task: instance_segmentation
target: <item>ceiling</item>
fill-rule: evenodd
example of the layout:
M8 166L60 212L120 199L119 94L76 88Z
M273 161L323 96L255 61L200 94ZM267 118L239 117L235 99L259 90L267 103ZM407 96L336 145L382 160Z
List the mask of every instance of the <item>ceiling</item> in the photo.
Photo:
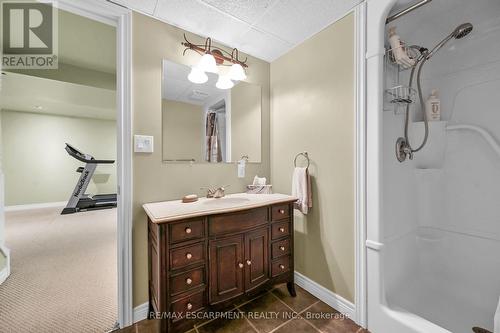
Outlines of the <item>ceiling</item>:
M1 77L0 102L0 109L57 115L62 115L72 117L102 119L111 120L116 119L116 95L114 90L111 90L53 80L9 72Z
M343 16L362 0L210 0L111 0L132 9L149 15L193 33L212 38L220 43L237 48L246 53L269 62L273 61L294 47L325 28Z

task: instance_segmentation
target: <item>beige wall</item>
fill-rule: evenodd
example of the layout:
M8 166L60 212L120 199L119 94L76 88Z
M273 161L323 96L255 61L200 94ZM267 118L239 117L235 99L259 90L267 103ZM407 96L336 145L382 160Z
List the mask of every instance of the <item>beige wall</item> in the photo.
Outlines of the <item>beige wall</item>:
M7 263L7 260L3 252L0 249L0 272L4 269Z
M134 173L133 178L133 204L133 259L134 307L148 301L147 227L146 216L140 205L148 202L177 199L188 193L202 194L199 186L224 185L229 184L228 192L242 192L246 185L251 184L254 174L269 177L269 158L270 154L269 141L269 63L248 56L248 81L262 86L262 115L263 121L262 164L251 164L247 166L246 178L242 179L237 178L236 164L170 164L162 163L161 130L161 91L162 59L167 59L182 64L193 65L200 57L193 52L187 52L186 56L181 55L184 49L181 44L184 31L164 23L134 12L133 20L133 134L154 135L154 154L135 154L133 160ZM187 33L188 38L194 42L203 42L200 37Z
M116 159L116 125L115 121L78 118L2 110L1 114L2 158L2 165L5 178L5 206L66 201L74 188L79 176L75 171L82 163L69 156L64 149L66 141L84 152L101 159ZM116 193L116 164L111 165L99 165L88 188L87 193Z
M260 126L261 120L261 87L256 85L242 84L237 84L231 90L231 160L238 161L242 156L247 155L250 162L257 162L261 161L261 130Z
M310 171L313 177L313 196L314 206L311 213L305 217L296 212L295 242L296 270L325 287L350 301L354 300L355 273L354 268L354 171L355 99L354 84L355 67L354 60L354 20L351 14L317 34L271 64L271 94L272 108L271 133L272 159L271 176L275 192L290 193L294 154L301 151L308 151L311 159Z
M180 159L194 159L198 162L203 162L204 158L202 153L203 147L203 121L204 123L203 107L196 105L178 101L167 100L163 99L162 104L162 125L163 131L162 142L163 156L165 160Z

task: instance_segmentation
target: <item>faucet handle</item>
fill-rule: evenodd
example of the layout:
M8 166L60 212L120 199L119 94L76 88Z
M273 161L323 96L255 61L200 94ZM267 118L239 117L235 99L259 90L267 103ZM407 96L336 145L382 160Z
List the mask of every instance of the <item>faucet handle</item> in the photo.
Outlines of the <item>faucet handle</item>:
M204 190L208 190L207 191L206 197L208 198L212 198L214 195L216 191L216 189L208 187L200 187L200 189Z

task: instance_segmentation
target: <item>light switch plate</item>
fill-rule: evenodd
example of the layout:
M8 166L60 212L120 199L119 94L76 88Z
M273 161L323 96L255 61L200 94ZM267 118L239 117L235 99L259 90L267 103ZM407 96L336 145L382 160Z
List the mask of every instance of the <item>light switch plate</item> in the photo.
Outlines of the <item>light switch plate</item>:
M134 135L134 152L139 153L153 153L154 149L154 137L152 136L140 135Z

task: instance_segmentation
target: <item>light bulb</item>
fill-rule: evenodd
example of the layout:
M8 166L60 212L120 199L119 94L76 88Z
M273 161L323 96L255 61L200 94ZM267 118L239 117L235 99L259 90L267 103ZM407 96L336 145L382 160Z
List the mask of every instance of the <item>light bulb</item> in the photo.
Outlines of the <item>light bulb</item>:
M232 88L234 85L234 84L231 80L228 75L219 75L218 80L216 84L216 87L224 90Z
M236 63L231 66L229 72L229 77L231 80L240 81L246 79L246 74L243 68L240 64Z
M192 82L197 84L201 84L206 82L208 81L208 77L206 73L197 67L195 66L193 67L192 67L191 71L188 76L188 80Z
M200 60L198 64L198 68L203 71L206 72L213 73L217 73L218 71L216 61L213 55L208 53L205 53Z

